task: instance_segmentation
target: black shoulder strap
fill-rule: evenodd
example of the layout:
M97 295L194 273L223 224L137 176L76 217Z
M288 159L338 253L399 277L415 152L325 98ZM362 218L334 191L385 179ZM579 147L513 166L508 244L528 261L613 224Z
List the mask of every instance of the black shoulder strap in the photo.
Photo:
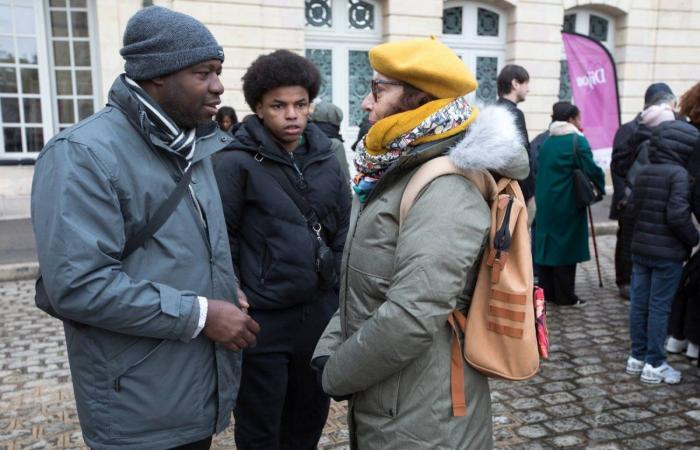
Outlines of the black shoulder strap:
M319 221L315 211L309 202L298 192L282 169L279 164L268 161L268 159L263 157L259 162L278 183L292 200L301 212L307 223L311 227L318 225Z
M573 135L573 147L574 155L577 165L576 163L577 168L583 170L583 164L582 166L580 154L578 150L578 136L575 132Z
M192 177L192 167L190 166L184 173L174 190L166 200L156 211L151 218L137 233L127 240L121 257L121 261L125 259L154 235L173 213L187 189Z

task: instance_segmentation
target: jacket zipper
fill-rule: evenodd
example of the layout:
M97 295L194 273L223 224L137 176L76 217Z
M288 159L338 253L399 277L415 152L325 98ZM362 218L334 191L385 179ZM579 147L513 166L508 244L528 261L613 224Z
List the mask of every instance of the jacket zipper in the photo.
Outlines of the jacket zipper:
M133 368L137 366L147 359L159 349L167 340L164 339L159 343L143 357L129 366L119 375L113 379L113 389L117 392L121 392L121 385L120 381L122 376L127 373Z
M289 153L292 166L296 172L298 177L297 186L298 187L305 189L306 185L306 182L304 178L303 173L298 166L294 157L294 152Z

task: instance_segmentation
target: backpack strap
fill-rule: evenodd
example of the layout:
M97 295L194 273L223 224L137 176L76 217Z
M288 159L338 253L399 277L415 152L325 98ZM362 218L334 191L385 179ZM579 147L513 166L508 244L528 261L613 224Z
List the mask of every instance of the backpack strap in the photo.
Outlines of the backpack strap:
M464 384L463 347L460 340L460 330L463 334L466 328L466 317L460 310L454 310L448 318L448 322L452 329L451 352L451 362L450 379L452 407L454 417L465 417L467 412L466 397L464 390Z
M508 178L503 178L497 183L489 172L485 170L459 169L450 161L448 156L441 156L424 163L413 175L409 181L401 198L399 216L399 226L402 223L421 192L434 180L445 175L460 175L474 184L490 206L499 192L509 185L514 187L522 196L518 183ZM465 334L467 323L466 317L460 310L454 310L447 319L452 330L451 349L450 377L451 395L453 416L458 417L466 416L467 412L466 398L464 388L464 361L463 346L459 336Z
M407 185L401 198L399 216L399 224L403 223L404 220L420 193L435 179L445 175L460 175L473 183L481 193L486 201L490 203L494 195L498 192L496 183L491 174L487 171L483 170L461 169L457 167L450 161L448 156L441 156L428 161L421 166L412 176Z

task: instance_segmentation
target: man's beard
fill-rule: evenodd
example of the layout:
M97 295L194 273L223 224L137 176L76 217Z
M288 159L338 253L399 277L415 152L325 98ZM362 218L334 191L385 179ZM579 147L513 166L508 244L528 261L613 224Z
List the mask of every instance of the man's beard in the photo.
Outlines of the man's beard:
M190 105L179 104L176 102L167 102L163 105L163 108L168 115L180 128L187 129L195 128L199 125L211 120L211 118L203 119L197 116L197 111L201 108L193 107Z

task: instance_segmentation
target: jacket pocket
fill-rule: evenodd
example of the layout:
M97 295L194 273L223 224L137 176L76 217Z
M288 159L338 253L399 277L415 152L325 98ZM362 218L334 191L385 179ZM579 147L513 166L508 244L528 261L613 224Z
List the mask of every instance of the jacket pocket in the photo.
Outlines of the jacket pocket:
M266 242L264 245L262 254L260 262L259 279L260 285L263 286L265 285L265 281L273 265L273 259L272 254Z
M193 351L201 340L194 340L187 344L175 341L141 338L108 362L108 372L110 377L108 414L109 420L109 437L116 439L135 436L172 429L186 430L201 424L204 398L209 394L204 391L205 386L204 380L211 368L205 362L206 351L202 349L196 352L187 350L184 346L190 346ZM215 378L211 375L212 381L211 386L215 386Z
M399 392L403 370L395 374L383 381L356 395L353 401L354 409L359 413L389 417L396 417L399 412Z

